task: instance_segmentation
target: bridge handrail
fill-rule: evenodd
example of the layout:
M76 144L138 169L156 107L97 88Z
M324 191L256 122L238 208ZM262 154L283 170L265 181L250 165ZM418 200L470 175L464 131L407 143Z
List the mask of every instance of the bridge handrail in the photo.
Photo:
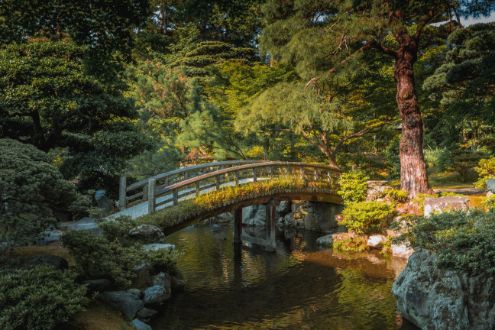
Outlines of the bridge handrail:
M253 181L257 181L257 176L256 169L268 167L273 174L273 167L286 168L298 168L301 170L300 174L304 176L305 174L304 170L309 168L316 169L327 172L328 180L332 181L331 173L339 175L340 171L337 168L327 165L296 162L270 161L269 162L255 163L230 167L207 173L166 186L156 186L156 180L152 179L148 180L148 213L153 213L158 205L164 205L171 202L175 205L179 203L179 198L194 195L198 196L201 190L213 187L220 188L221 182L221 177L232 173L235 174L235 185L239 185L241 179L240 172L247 170L252 170L252 176L248 177L253 179ZM181 195L180 190L195 183L195 189L187 191ZM215 177L215 183L201 186L200 183ZM169 194L173 197L161 201L157 204L157 198ZM319 175L315 170L315 179L319 179ZM229 180L229 183L234 182Z
M295 167L305 167L325 169L334 172L340 173L339 170L334 167L328 165L297 162L270 161L256 164L250 164L232 167L219 170L211 172L198 176L170 185L165 189L160 192L164 193L169 192L192 184L198 182L203 181L207 179L226 174L230 173L237 172L247 169L251 169L255 168L276 166Z
M233 160L229 161L219 161L183 167L170 171L152 176L148 178L137 181L127 186L127 180L126 176L120 176L119 195L119 205L121 209L127 208L128 202L140 197L146 198L147 196L145 189L151 179L158 180L167 180L171 177L183 174L185 175L190 172L198 172L201 170L208 168L217 167L221 168L237 166L237 165L257 163L266 162L263 160ZM144 190L129 197L126 194L131 191L139 189L140 188Z

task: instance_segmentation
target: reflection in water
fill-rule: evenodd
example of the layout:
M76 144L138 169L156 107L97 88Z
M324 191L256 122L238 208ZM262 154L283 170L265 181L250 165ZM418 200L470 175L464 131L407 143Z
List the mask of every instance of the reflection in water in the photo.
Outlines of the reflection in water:
M266 252L262 249L246 249L233 245L233 228L229 225L201 225L187 228L168 237L167 242L176 244L182 253L178 265L187 280L186 292L176 295L161 311L161 316L154 320L152 329L400 329L414 329L408 325L402 325L395 312L395 301L390 291L393 279L404 264L393 260L386 260L374 254L363 254L351 257L337 254L328 249L318 250L315 244L316 234L309 232L291 232L277 233L275 253Z

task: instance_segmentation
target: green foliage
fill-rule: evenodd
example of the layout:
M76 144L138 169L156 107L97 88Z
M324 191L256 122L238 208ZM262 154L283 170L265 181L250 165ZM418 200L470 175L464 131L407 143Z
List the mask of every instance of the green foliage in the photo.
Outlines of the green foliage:
M78 200L74 185L65 180L57 168L50 164L48 155L31 145L8 139L0 139L0 241L5 242L9 245L31 243L37 239L40 233L50 225L56 223L64 214L70 216L68 210L72 207L80 209L73 204Z
M466 271L473 275L485 273L495 274L495 246L492 244L495 233L494 211L485 212L478 210L473 210L468 213L462 212L456 212L437 214L427 218L417 218L414 225L406 236L414 248L423 248L434 252L438 257L438 263L440 267L462 271Z
M68 40L48 41L42 39L25 44L14 44L3 47L0 51L0 135L14 138L31 143L44 151L59 149L66 151L59 153L61 170L67 178L79 178L81 188L98 184L108 187L123 168L127 159L148 147L148 142L135 128L130 120L137 114L130 100L122 97L122 82L116 77L110 82L87 71L86 58L87 48L81 47Z
M475 171L477 172L478 176L478 180L475 184L478 188L482 189L486 189L486 182L488 179L495 178L495 157L491 157L493 158L485 159L481 159L479 162L477 167L475 167Z
M139 218L140 222L153 224L161 227L164 231L181 225L213 210L235 204L239 202L268 196L274 193L302 191L300 192L316 192L331 188L328 183L318 182L307 182L306 184L300 179L291 177L274 179L267 181L259 181L254 183L250 183L235 187L224 187L213 192L201 195L191 200L186 200L175 206L168 207L162 210L156 212Z
M408 201L408 194L406 191L399 189L389 189L385 191L385 197L390 200L396 203L404 203Z
M68 0L62 2L55 0L38 1L34 0L5 0L0 3L0 42L23 42L27 37L42 36L58 39L68 33L77 42L93 46L101 56L101 52L111 53L114 49L127 49L130 45L131 34L133 29L142 25L148 14L148 0L129 0L125 1L115 0L96 1L92 0L88 1Z
M483 207L488 210L494 210L495 208L495 195L492 195L485 197L482 203Z
M34 330L50 330L63 323L68 322L73 315L82 310L87 301L85 297L86 289L74 283L75 274L67 271L60 271L48 266L38 266L30 269L4 270L0 271L0 286L3 290L0 294L0 328L7 330L27 329Z
M342 213L343 219L341 224L347 227L348 230L359 234L382 233L392 220L395 214L394 207L384 202L371 201L369 202L356 202L347 204Z
M107 240L111 241L115 241L117 240L121 242L126 242L129 238L128 234L130 230L134 228L140 224L138 220L123 216L118 218L104 221L98 224L99 228L103 231L103 233Z
M169 249L152 251L144 250L142 245L129 240L128 234L129 230L137 225L137 221L126 217L122 217L115 221L109 220L101 224L101 227L104 232L104 236L99 236L83 231L74 231L64 235L63 240L64 246L68 248L75 259L77 272L82 277L87 279L106 278L112 281L117 287L124 288L129 288L136 278L135 268L144 263L149 265L157 272L163 271L173 275L178 273L176 262L179 255L178 251Z
M367 182L369 179L365 173L361 171L354 171L350 172L344 173L339 177L339 188L338 193L342 198L345 205L357 202L361 202L365 200L367 195L368 186Z
M353 235L351 236L347 236L337 239L333 243L333 247L336 251L347 252L363 252L368 250L367 240L366 236Z
M179 274L179 271L177 267L177 261L179 254L176 249L162 249L158 250L152 250L146 252L146 259L154 268L154 272L165 272L173 276Z
M129 288L136 276L133 270L139 262L142 262L142 252L138 247L134 246L125 247L121 245L119 241L110 241L104 237L97 236L91 233L80 231L73 231L63 236L63 245L68 248L75 259L77 272L84 278L89 279L102 278L106 278L114 282L116 286L124 288Z

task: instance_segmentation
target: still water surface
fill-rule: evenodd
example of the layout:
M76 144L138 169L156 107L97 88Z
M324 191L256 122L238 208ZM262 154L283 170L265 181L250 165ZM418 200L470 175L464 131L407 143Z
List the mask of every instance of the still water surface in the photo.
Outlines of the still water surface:
M177 263L187 282L186 291L175 296L160 312L160 316L153 321L153 329L344 329L416 329L397 316L394 298L390 292L393 280L404 265L402 260L386 259L377 254L344 255L335 253L328 249L319 249L314 242L318 235L311 232L277 232L276 252L266 252L262 249L234 248L232 225L198 225L189 227L168 237L167 241L176 245L182 254Z

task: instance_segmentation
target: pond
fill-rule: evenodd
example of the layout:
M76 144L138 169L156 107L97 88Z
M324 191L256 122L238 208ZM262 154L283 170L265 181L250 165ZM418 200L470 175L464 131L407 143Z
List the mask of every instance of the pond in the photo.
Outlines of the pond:
M405 264L403 260L385 258L377 253L350 255L336 253L329 249L319 249L315 243L318 234L307 231L277 231L275 252L268 252L263 248L236 247L233 243L233 229L231 224L191 226L168 237L166 242L175 244L182 253L178 265L186 280L187 286L185 292L178 294L160 311L160 315L152 323L153 329L386 329L416 329L396 314L395 300L391 293L393 280Z

